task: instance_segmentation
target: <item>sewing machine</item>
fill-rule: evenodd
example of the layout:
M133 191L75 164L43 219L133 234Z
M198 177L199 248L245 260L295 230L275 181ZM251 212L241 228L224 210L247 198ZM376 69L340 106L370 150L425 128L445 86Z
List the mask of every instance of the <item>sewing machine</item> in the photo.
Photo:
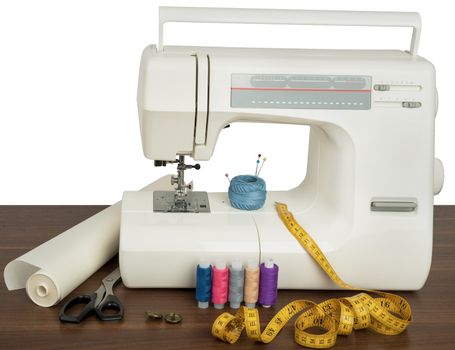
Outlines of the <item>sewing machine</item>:
M138 94L138 107L143 150L146 157L155 160L155 165L177 166L177 174L161 180L162 189L152 192L125 192L122 205L120 247L120 265L124 284L129 287L194 287L194 268L201 259L214 262L218 259L247 261L253 259L259 262L270 256L280 267L279 288L324 289L337 288L290 234L278 217L274 207L275 201L286 203L299 223L311 234L343 280L358 287L387 290L418 290L424 285L430 269L432 253L433 196L441 190L443 181L443 164L434 157L434 127L438 104L433 64L417 55L421 22L418 13L356 12L190 8L160 8L159 44L145 47L141 61ZM268 192L265 207L256 211L241 211L230 206L227 193L207 193L193 190L193 185L185 183L184 172L199 165L186 164L186 157L205 161L211 158L220 132L230 123L243 122L301 124L310 126L310 135L307 174L301 185L289 191ZM163 46L163 29L166 22L204 22L413 27L412 43L409 51L389 50L319 50L231 48Z

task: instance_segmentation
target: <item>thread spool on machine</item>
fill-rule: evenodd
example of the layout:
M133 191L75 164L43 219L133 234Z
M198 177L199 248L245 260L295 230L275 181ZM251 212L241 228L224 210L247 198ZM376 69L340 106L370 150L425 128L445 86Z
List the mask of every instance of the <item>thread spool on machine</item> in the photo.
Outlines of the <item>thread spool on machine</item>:
M235 260L228 266L225 260L217 259L216 263L212 266L208 261L202 260L196 267L196 298L199 308L208 308L211 300L215 309L223 309L228 300L231 309L238 309L244 301L247 308L254 308L257 302L267 309L276 303L278 279L278 267L271 258L267 258L262 264L258 265L255 261L251 260L245 265L239 260Z

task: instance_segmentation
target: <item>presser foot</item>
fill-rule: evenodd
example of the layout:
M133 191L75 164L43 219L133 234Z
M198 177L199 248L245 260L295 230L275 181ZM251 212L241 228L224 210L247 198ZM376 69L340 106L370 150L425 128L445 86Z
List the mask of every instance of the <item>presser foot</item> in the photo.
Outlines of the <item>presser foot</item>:
M153 196L153 212L190 212L194 213L205 212L210 212L209 202L207 192L198 192L192 191L193 187L192 182L185 184L184 171L190 169L200 170L200 164L191 165L185 164L185 160L183 155L180 155L179 158L171 163L177 163L177 175L173 175L171 178L171 184L176 186L174 191L154 191ZM159 161L154 164L158 166L166 165L167 161Z
M190 212L195 213L210 212L209 200L207 192L197 191L190 191L183 195L179 195L177 200L175 191L153 191L153 212Z

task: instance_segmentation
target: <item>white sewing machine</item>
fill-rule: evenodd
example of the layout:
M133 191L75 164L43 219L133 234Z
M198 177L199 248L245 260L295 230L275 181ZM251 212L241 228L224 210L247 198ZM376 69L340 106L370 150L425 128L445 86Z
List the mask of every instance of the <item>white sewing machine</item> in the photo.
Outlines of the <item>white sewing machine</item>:
M158 165L177 163L179 175L158 181L155 192L125 192L123 197L120 244L120 265L124 284L129 287L194 287L194 268L201 258L213 262L221 257L228 261L273 258L280 268L279 288L326 289L337 288L285 228L274 208L274 201L285 202L298 221L316 240L342 279L354 286L373 289L418 290L424 285L431 265L433 221L433 196L441 190L443 181L443 164L434 157L434 124L438 105L433 64L417 55L421 23L418 13L354 12L189 8L160 8L160 43L145 48L141 62L138 97L139 116L144 154ZM220 131L228 124L241 121L268 123L302 124L311 126L307 173L302 185L290 191L268 192L265 207L256 211L241 211L230 206L227 193L194 192L184 180L185 155L197 160L210 160ZM385 50L321 50L179 47L163 46L163 25L168 22L208 22L413 27L411 51Z

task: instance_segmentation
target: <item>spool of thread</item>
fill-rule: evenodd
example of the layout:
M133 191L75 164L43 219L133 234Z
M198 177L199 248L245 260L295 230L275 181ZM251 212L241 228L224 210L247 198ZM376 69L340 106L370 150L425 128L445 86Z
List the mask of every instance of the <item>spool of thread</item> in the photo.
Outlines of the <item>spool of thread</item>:
M234 309L238 309L243 301L244 277L244 268L242 262L238 261L234 261L231 265L229 272L229 299L230 307Z
M260 275L259 298L259 302L264 308L268 308L276 303L277 295L278 272L279 270L278 265L274 264L273 259L267 259L266 262L260 265Z
M238 209L245 210L255 210L259 209L264 205L266 197L266 183L262 178L252 175L241 175L233 177L230 183L228 193L229 199L232 206Z
M244 299L246 307L251 308L255 308L256 304L258 300L259 286L260 274L260 270L258 265L256 261L250 260L245 268L245 278Z
M217 261L215 266L212 269L212 301L216 309L223 309L224 305L227 301L228 292L228 288L229 272L226 266L226 261Z
M208 308L211 296L212 286L212 269L210 263L205 261L201 261L197 266L196 277L196 298L198 302L198 308Z

